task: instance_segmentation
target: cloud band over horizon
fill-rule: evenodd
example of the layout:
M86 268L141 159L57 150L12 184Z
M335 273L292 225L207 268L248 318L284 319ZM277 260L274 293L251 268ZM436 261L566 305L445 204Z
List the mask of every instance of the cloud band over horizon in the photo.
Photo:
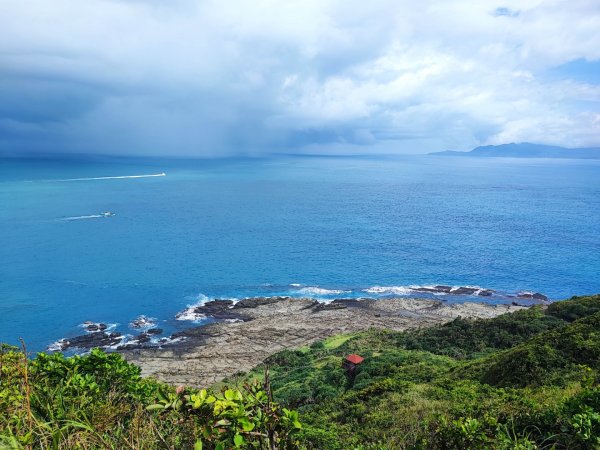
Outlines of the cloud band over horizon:
M12 153L45 152L212 156L285 152L336 153L415 153L449 149L464 150L480 145L526 141L570 147L600 146L600 7L596 1L422 1L376 0L372 2L320 0L278 2L273 0L220 2L183 0L161 2L154 0L53 0L0 0L0 151Z

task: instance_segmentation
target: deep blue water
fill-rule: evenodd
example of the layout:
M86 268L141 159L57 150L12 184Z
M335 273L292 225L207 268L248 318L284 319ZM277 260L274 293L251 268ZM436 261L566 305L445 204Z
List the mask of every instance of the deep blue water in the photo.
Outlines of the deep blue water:
M480 286L508 292L523 290L539 291L554 299L600 292L600 161L413 156L392 158L286 157L267 159L177 161L131 159L107 160L0 160L0 341L14 343L22 336L32 350L41 350L60 337L82 334L77 325L87 320L117 323L124 333L129 321L142 313L157 318L168 333L191 324L174 320L174 315L199 298L281 294L306 295L306 286L351 292L333 293L328 297L366 295L368 287L443 284ZM54 180L163 173L164 177L66 181ZM105 211L115 212L114 217L68 220L64 218L95 215Z

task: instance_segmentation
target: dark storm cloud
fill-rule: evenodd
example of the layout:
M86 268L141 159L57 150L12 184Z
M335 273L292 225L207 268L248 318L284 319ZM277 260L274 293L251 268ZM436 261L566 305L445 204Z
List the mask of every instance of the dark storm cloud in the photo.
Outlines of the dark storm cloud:
M475 145L511 141L532 141L573 146L600 145L599 85L576 75L600 58L600 15L594 2L505 2L427 1L419 3L384 0L369 3L316 0L297 2L136 1L0 0L0 150L7 152L77 152L213 156L298 151L338 152L425 151L442 148L466 149ZM575 60L583 61L564 78L547 77L550 70Z

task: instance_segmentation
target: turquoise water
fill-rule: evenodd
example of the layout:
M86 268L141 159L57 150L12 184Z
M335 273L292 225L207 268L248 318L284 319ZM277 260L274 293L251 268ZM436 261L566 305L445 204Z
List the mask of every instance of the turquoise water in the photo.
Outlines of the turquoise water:
M204 298L283 294L299 296L311 294L325 298L404 294L407 285L474 285L510 293L522 290L539 291L556 300L572 295L600 292L600 161L411 156L394 158L294 157L234 160L198 160L194 161L123 159L69 160L0 160L0 341L15 343L22 336L32 350L41 350L56 339L81 333L80 322L91 320L117 324L118 331L127 332L127 323L142 313L156 318L166 333L190 326L189 322L174 320L175 313ZM167 176L64 181L68 179L158 174L165 172ZM91 217L106 211L116 214L111 217Z

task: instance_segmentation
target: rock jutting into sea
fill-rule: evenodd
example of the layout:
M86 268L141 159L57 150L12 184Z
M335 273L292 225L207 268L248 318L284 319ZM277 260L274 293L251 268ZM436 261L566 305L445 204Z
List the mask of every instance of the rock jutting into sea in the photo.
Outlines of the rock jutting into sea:
M178 343L162 348L140 348L122 352L126 359L142 368L143 376L153 376L168 383L202 387L208 386L238 372L250 370L269 356L281 350L297 348L336 334L350 333L373 328L397 330L405 330L436 325L461 317L470 318L490 318L505 313L520 310L526 306L496 305L469 302L452 304L436 300L407 298L363 299L339 299L324 303L311 298L262 297L242 300L236 303L232 301L217 301L198 306L197 314L236 320L195 327L172 336Z
M492 290L488 289L484 289L476 287L455 287L443 285L439 285L435 286L431 286L415 287L410 289L418 292L441 293L445 294L460 295L469 295L486 296L490 296L496 293Z
M48 351L85 350L89 350L95 348L118 350L130 350L139 348L158 347L180 341L184 338L175 336L158 338L155 338L164 332L159 328L150 328L134 336L126 335L117 332L101 331L91 331L83 335L60 339L47 347Z
M88 332L93 332L104 331L109 327L104 323L96 323L91 321L87 321L80 325Z
M548 297L540 293L525 292L521 292L517 294L517 297L523 299L529 299L541 301L545 301L544 302L548 300Z
M272 304L285 299L289 299L291 297L277 296L272 297L253 297L245 298L239 301L235 301L227 299L220 299L207 301L197 305L190 306L176 315L176 320L187 320L194 321L204 319L209 317L215 320L240 321L248 320L251 318L244 314L244 309L251 308L255 308L259 306Z
M112 347L120 344L124 337L122 334L114 332L97 331L93 331L87 334L68 338L64 338L57 341L48 347L48 351L64 351L74 348L81 349L104 348Z
M141 315L129 323L130 328L135 329L150 328L154 326L156 322L156 319L142 315Z

